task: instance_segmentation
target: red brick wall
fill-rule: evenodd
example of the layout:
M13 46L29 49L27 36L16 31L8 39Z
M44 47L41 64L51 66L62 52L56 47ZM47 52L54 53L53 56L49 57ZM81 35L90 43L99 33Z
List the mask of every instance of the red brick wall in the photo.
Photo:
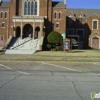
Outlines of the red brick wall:
M10 20L9 32L9 36L13 36L13 28L14 24L12 20L14 18L12 17L16 15L16 0L10 0L10 18L9 22Z
M1 11L3 15L1 19L0 17L0 36L3 36L3 41L0 40L0 41L4 46L6 42L7 41L9 33L8 30L9 32L8 28L9 30L9 8L0 8L0 13ZM3 21L5 24L5 26L3 28L2 25ZM5 12L7 12L7 18L5 18Z
M61 34L66 32L66 9L64 8L54 8L53 11L54 12L57 12L57 18L55 19L53 19L54 26L54 31L57 31ZM62 16L61 19L58 18L59 14L58 16L59 12L62 12ZM56 23L59 22L59 28L56 28ZM53 18L54 18L54 13L53 14Z

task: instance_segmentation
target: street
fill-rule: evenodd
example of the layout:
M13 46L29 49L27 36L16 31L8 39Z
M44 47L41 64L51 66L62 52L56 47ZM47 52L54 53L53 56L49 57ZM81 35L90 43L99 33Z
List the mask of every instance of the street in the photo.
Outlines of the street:
M99 93L100 91L100 63L93 62L89 63L85 62L52 62L44 62L38 61L40 62L0 62L0 100L92 100L91 97L91 93L94 92ZM99 100L100 98L99 99L96 100Z

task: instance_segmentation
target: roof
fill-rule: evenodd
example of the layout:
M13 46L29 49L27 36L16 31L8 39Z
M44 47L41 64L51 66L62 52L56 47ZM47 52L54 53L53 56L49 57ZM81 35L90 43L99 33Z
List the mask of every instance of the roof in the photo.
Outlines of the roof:
M3 8L10 7L10 2L1 2L0 4L0 8L2 8L5 7Z
M64 7L64 2L52 2L52 7L56 8L60 8Z
M88 17L87 18L95 14L99 15L100 17L100 9L68 9L67 7L66 11L67 15L71 12L70 11L74 12L72 13L76 15L76 18L78 16L80 11L86 16L84 17Z

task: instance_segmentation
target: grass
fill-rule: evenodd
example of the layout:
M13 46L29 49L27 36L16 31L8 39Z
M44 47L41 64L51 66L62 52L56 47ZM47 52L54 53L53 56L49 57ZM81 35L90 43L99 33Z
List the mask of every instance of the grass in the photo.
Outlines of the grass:
M2 54L3 52L0 54L0 60L11 61L69 61L73 62L71 61L82 62L100 62L100 50L73 50L69 51L65 51L67 52L61 51L46 51L36 52L35 54L29 55L12 55Z

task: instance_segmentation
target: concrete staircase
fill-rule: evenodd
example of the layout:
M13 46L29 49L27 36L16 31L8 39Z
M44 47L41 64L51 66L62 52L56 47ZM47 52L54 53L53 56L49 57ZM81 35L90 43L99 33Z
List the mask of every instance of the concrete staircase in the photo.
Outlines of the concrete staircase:
M23 39L18 38L14 38L10 44L8 48L7 48L5 53L8 54L32 54L36 52L38 49L39 51L39 43L40 45L39 41L40 43L40 39L33 39L28 37Z

